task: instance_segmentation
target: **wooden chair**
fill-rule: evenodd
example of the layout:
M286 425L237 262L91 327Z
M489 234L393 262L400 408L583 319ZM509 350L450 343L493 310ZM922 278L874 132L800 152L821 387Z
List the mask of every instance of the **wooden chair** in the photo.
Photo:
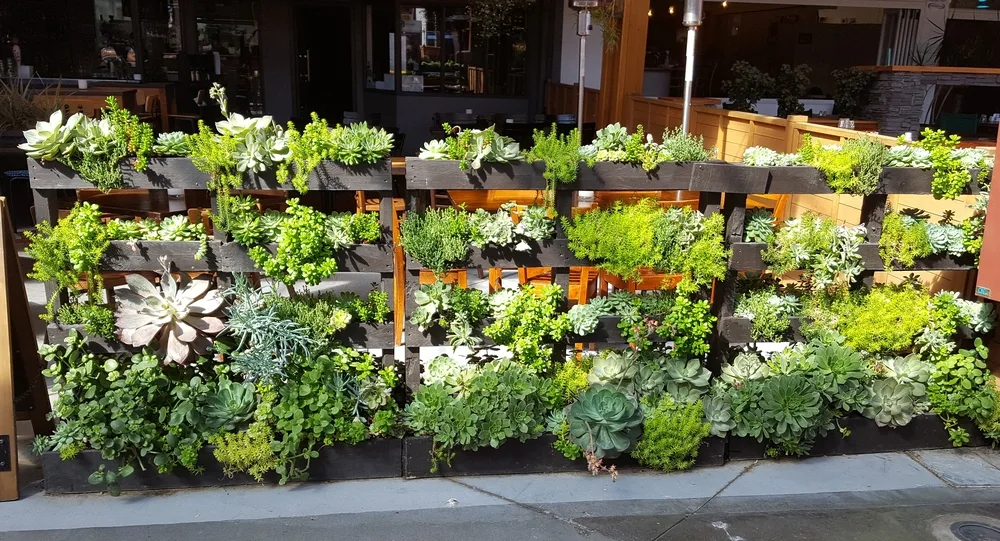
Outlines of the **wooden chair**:
M162 125L162 111L159 97L154 95L147 95L146 97L144 106L142 111L137 115L141 121L149 123L156 128Z

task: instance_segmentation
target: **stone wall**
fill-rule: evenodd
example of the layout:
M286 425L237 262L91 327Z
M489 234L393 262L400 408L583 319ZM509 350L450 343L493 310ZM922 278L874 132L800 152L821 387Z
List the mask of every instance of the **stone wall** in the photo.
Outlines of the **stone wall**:
M919 133L923 101L931 85L960 86L985 86L996 87L1000 86L1000 75L992 74L973 74L896 71L882 71L873 85L870 102L865 117L877 121L880 134L895 136L907 132Z

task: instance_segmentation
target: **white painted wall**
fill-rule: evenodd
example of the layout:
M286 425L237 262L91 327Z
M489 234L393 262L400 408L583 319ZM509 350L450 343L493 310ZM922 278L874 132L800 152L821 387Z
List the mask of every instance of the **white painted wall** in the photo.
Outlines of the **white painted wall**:
M579 38L577 34L577 12L568 7L568 2L563 2L563 11L561 47L559 77L561 83L568 84L578 83L579 69ZM594 24L594 28L591 33L586 39L585 64L585 88L600 89L603 46L603 39L600 25Z

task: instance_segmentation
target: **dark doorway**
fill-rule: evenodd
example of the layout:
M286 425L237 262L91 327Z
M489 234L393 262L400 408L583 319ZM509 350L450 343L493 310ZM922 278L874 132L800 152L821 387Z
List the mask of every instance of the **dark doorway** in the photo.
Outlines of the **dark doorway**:
M325 5L307 4L295 7L295 17L298 63L299 109L297 115L302 122L308 121L311 112L315 112L332 125L342 122L344 111L354 111L353 88L353 72L351 46L351 11L347 5Z

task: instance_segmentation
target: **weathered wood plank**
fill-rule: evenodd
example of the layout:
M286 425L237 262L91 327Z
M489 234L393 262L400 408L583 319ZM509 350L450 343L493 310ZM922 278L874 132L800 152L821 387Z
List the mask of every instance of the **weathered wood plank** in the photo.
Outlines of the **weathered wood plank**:
M402 439L370 439L355 445L339 443L319 449L319 457L311 461L308 472L310 481L324 481L399 477L403 471ZM248 485L259 484L247 474L225 475L222 465L213 457L213 447L205 447L199 454L198 464L206 467L202 474L192 474L180 467L168 474L160 474L153 468L138 470L132 475L121 479L122 491L179 489L202 487ZM43 453L42 460L46 493L53 494L95 493L107 490L103 485L93 485L88 482L88 476L103 464L109 468L117 468L116 464L102 459L100 451L84 450L74 460L63 461L57 452ZM277 484L278 478L275 473L265 475L264 484Z
M544 190L547 184L542 175L545 165L541 162L534 163L516 162L502 164L486 162L480 170L471 172L463 171L459 166L459 162L454 160L424 160L417 158L406 158L406 185L408 190L457 189L507 189Z
M136 172L130 165L122 165L124 188L151 189L206 189L210 176L196 168L191 158L151 158L146 172ZM349 166L325 160L309 175L309 189L314 190L384 191L391 190L391 171L388 159L375 164ZM93 184L65 165L58 162L41 162L28 158L30 184L33 189L81 189L94 188ZM290 184L278 184L273 171L245 175L244 189L294 190Z
M768 246L762 243L737 243L732 245L733 253L730 263L730 270L761 271L766 270L767 266L762 259L762 254ZM918 260L912 269L893 269L906 271L931 270L971 270L975 268L971 257L954 258L946 255L938 255ZM880 271L885 270L883 262L878 252L879 248L877 243L864 243L859 249L862 259L862 265L865 270Z
M538 243L531 241L532 251L528 252L516 251L510 248L500 248L490 247L482 249L470 247L470 255L466 267L515 268L589 266L593 266L593 263L576 258L568 247L569 239L551 239ZM407 256L407 268L413 270L424 268L419 262Z
M208 253L200 260L193 258L199 247L199 242L140 241L133 243L125 241L113 241L101 261L101 269L105 271L129 272L136 271L160 271L159 258L163 257L172 262L174 270L185 272L259 272L249 257L245 248L236 243L221 243L217 241L209 241ZM390 244L356 244L336 253L338 272L369 272L373 273L392 272L393 253ZM273 251L275 246L270 244L269 249Z
M766 189L769 172L768 168L750 167L718 161L693 163L683 162L670 162L661 164L651 172L647 172L637 165L621 163L597 162L592 169L581 162L577 182L569 184L561 184L556 187L560 190L589 190L602 191L625 190L676 190L743 193L761 193Z

